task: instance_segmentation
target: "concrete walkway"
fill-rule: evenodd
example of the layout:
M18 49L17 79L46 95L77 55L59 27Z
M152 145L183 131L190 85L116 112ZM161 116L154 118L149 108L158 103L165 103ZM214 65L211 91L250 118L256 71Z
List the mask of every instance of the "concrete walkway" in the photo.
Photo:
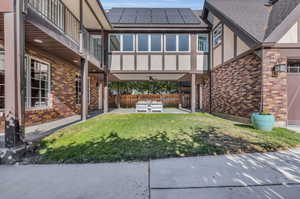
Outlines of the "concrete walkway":
M0 198L11 199L33 199L37 198L50 199L55 199L59 198L68 199L146 199L228 199L299 199L300 193L300 149L290 150L290 151L260 154L216 156L154 160L149 162L133 163L117 163L95 164L69 165L40 165L18 166L0 166Z

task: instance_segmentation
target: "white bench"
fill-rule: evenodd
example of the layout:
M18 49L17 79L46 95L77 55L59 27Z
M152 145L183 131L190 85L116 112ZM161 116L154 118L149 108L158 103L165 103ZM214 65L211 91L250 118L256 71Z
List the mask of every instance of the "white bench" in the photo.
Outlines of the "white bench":
M136 112L149 112L149 108L150 102L143 101L139 101L141 102L136 103Z
M161 102L152 102L151 105L151 112L163 112L163 103Z

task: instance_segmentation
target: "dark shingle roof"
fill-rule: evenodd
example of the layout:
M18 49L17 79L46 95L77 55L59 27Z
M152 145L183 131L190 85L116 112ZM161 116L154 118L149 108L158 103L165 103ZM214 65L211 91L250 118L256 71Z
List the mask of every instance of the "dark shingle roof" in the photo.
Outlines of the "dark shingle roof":
M272 6L266 6L265 4L269 0L206 0L206 2L220 12L234 23L239 26L258 41L263 42L288 15L300 2L300 0L279 0Z
M112 8L108 13L108 18L112 24L185 24L190 25L204 24L199 17L196 16L191 9L187 8Z

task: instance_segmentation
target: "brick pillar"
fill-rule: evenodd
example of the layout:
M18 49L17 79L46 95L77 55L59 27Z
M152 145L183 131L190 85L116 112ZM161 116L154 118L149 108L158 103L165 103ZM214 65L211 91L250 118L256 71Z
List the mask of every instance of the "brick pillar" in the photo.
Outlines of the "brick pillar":
M263 51L262 82L262 108L264 112L267 112L275 115L277 122L277 124L281 123L280 126L285 126L288 117L287 108L288 104L287 95L287 73L285 72L278 73L278 75L274 75L272 70L273 70L274 65L279 64L287 64L287 58L281 55L279 49L264 49Z
M99 98L98 99L98 108L99 110L103 110L103 83L100 82L99 84L98 93Z

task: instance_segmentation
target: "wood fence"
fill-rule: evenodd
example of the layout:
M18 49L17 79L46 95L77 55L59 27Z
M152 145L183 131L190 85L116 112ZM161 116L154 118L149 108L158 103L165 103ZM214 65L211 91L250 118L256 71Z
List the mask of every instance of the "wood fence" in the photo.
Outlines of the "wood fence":
M118 107L118 100L120 100L120 107L123 108L130 108L135 107L136 103L139 101L161 101L164 105L164 107L178 107L180 103L184 107L188 108L190 105L190 96L185 94L184 95L180 94L167 94L163 95L155 94L150 94L148 95L119 95L121 96L114 95L109 97L109 106L112 107Z

